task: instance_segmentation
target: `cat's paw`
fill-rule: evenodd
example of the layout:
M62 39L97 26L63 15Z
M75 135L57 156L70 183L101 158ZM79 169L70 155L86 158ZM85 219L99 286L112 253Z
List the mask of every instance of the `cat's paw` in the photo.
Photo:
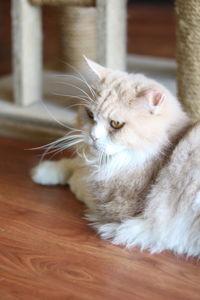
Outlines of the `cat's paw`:
M31 170L31 176L33 181L39 184L46 185L56 185L60 184L62 185L67 184L67 182L69 175L66 169L64 171L59 162L55 161L44 161L37 166Z
M150 226L144 219L140 218L136 218L128 219L120 223L114 223L101 224L100 220L93 218L89 218L92 222L92 226L96 229L98 233L103 239L110 240L113 244L118 245L123 245L127 248L131 248L138 245L142 249L149 248L152 252L156 252L160 249L156 249L156 243L154 239L153 233L151 230Z

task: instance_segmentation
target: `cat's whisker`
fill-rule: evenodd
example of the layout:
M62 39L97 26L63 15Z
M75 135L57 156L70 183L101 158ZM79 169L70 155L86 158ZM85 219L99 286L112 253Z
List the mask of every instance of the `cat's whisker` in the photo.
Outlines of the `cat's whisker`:
M82 92L88 99L89 100L92 102L94 102L94 98L93 100L89 95L89 94L79 87L75 85L65 82L59 82L59 84L63 84L69 86L70 86Z
M65 150L79 143L83 142L83 139L75 139L75 140L62 144L64 145L59 145L56 147L53 148L51 152L48 152L48 154L55 153L53 152L59 151L57 152Z
M50 115L53 120L54 120L60 125L68 130L74 130L76 129L65 124L59 120L55 117L44 103L43 101L42 103L43 105L48 114Z
M93 97L97 97L97 96L94 90L90 84L85 80L84 80L81 78L77 76L70 74L58 74L55 76L60 77L65 77L63 78L68 77L73 78L80 81L86 85L89 89L93 96Z
M102 163L103 165L107 163L106 156L106 155L103 151L102 159Z
M29 150L38 150L46 148L49 146L53 145L60 141L61 141L67 137L65 136L66 137L62 137L58 139L57 140L44 145L32 148L27 149Z
M99 155L99 166L100 168L103 164L103 151L101 151Z
M48 155L52 154L53 155L49 158L51 159L55 156L64 151L65 150L66 150L71 147L72 147L78 143L81 143L81 141L78 141L78 142L72 145L71 145L65 149L57 149L53 150L50 152L48 152Z
M43 153L41 158L40 160L41 162L48 153L54 148L58 149L61 145L66 143L67 142L74 140L78 138L81 139L79 138L83 139L83 134L76 134L72 135L71 132L69 134L65 136L58 139L57 140L45 145L30 149L28 150L38 150L45 149L44 153Z
M69 142L79 138L83 138L83 135L71 135L67 137L61 141L57 141L52 145L49 147L53 146L51 147L57 147L57 148L62 146L62 144L64 144L69 143Z
M109 156L103 151L101 151L99 155L99 167L104 166L102 165L108 164L109 160Z
M84 148L83 147L80 149L79 150L76 146L75 152L77 155L78 156L82 158L83 158L82 152L85 150L83 150ZM79 144L78 146L80 146ZM81 153L80 151L81 150Z
M83 74L78 71L77 68L76 68L72 65L68 63L63 61L64 60L61 60L64 64L71 68L76 74L80 76L80 78L87 84L85 85L89 85L88 81L86 79L83 75ZM94 89L93 92L95 93Z
M59 144L57 148L64 150L69 147L71 146L69 145L73 145L73 143L76 144L76 143L82 141L80 142L84 141L84 140L80 138L78 139L79 138L71 140L66 143L64 143L60 145Z
M77 96L68 94L54 93L52 93L56 96L66 97L70 97L70 99L76 99L81 100L87 103L91 103L90 100L88 100L86 96L78 96L80 95ZM83 98L84 97L86 98Z
M64 108L69 109L74 107L78 107L76 106L80 107L78 106L88 107L88 105L81 103L77 103L75 104L64 106Z
M75 137L81 136L82 138L82 135L78 135L76 134L72 135L72 132L79 132L86 133L85 131L77 129L78 130L71 131L63 137L60 138L47 144L37 147L31 148L28 150L38 150L43 149L49 146L57 144L68 139L69 139L74 136Z
M88 158L84 150L83 149L82 156L85 162L87 162L88 164L92 164L97 160L95 159Z
M44 160L45 156L49 154L50 152L51 154L52 149L56 149L55 148L57 149L56 144L54 144L50 145L50 146L46 148L41 157L40 162Z
M43 160L45 156L53 153L57 154L62 151L67 149L75 145L84 141L83 138L73 138L66 142L64 141L63 140L62 144L60 144L52 145L45 150L41 158L41 162Z

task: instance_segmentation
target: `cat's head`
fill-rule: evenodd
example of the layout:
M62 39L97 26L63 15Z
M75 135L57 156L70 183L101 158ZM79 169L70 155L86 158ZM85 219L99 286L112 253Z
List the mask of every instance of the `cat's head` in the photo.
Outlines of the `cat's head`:
M113 155L128 150L147 154L157 149L160 144L166 139L166 132L171 122L177 117L178 113L182 111L178 102L167 89L155 81L148 78L141 74L130 74L106 68L92 61L87 59L87 64L92 71L96 79L91 88L91 92L87 101L83 101L80 111L79 121L84 132L84 140L91 150L95 152L102 152L108 155Z

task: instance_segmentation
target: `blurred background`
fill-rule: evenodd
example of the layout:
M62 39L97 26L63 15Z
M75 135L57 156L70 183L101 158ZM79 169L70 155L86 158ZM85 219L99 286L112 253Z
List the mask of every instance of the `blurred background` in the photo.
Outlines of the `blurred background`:
M158 57L175 58L175 29L174 6L174 1L170 0L128 0L128 30L127 49L129 54L136 54L148 56ZM56 69L60 62L59 58L60 56L61 42L59 39L58 29L59 20L58 22L59 11L51 6L43 6L43 15L44 45L43 50L44 64L45 68ZM10 0L0 0L0 7L0 76L11 73L11 33Z

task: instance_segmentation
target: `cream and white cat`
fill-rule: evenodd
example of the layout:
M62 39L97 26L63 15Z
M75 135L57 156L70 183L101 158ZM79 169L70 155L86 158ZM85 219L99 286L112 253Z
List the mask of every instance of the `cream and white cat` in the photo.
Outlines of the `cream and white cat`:
M194 256L200 256L200 123L191 125L179 102L167 89L157 82L139 74L129 74L105 68L87 59L88 65L94 73L95 80L89 92L82 97L79 114L78 129L57 141L57 146L63 148L76 145L78 156L73 159L63 159L59 161L44 161L32 170L32 177L35 182L42 184L68 184L77 198L85 203L89 209L87 215L92 225L104 239L108 239L115 244L122 244L128 247L138 246L154 252L170 249L177 253L183 253Z

